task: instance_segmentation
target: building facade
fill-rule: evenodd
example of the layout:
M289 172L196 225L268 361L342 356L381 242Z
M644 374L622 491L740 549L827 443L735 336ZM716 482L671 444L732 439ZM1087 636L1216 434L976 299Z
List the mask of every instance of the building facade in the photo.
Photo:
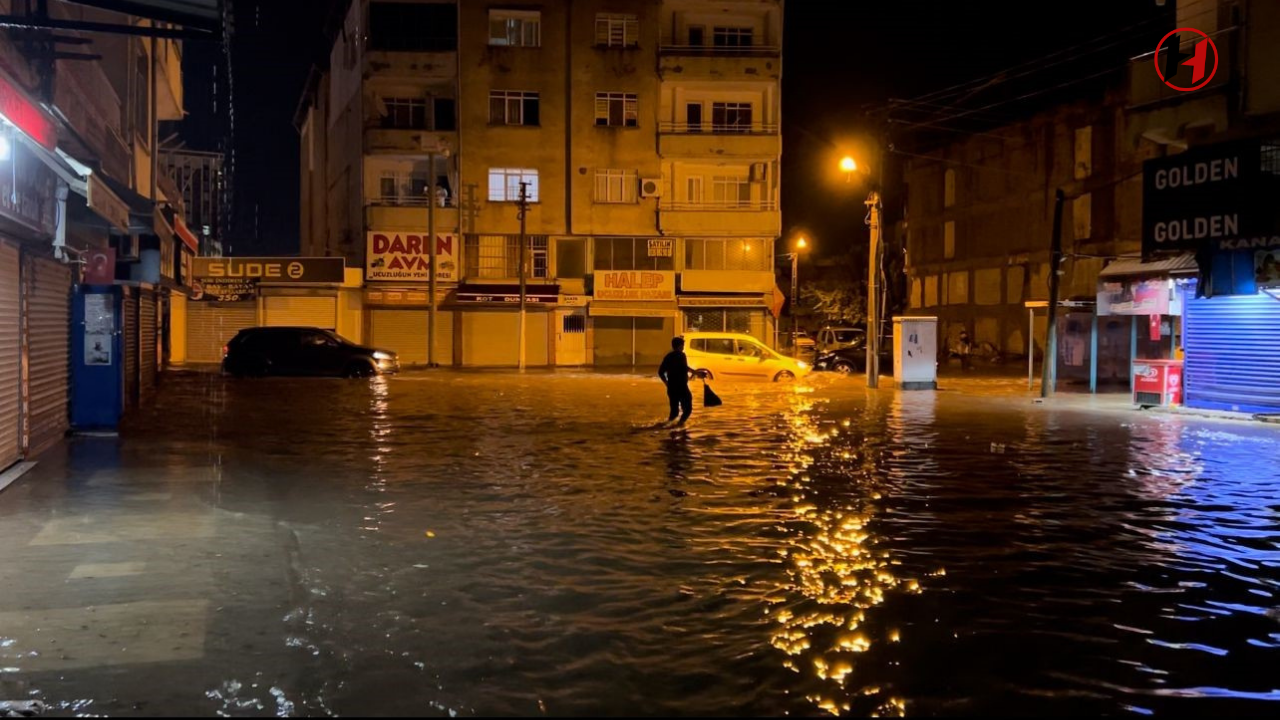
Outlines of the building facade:
M339 255L365 270L366 340L399 350L408 362L425 361L427 263L432 245L437 253L437 363L484 366L519 363L519 289L523 237L525 264L524 358L528 365L656 365L676 334L692 329L746 332L772 342L773 245L780 231L779 192L782 3L775 0L578 1L489 3L465 0L461 2L352 2L335 38L327 70L313 74L297 118L301 135L303 255ZM521 223L521 188L529 204Z
M77 359L71 350L84 328L73 323L78 295L90 281L107 290L116 303L103 338L114 337L113 352L91 359L116 370L118 412L145 399L156 389L160 368L169 349L167 320L170 296L183 292L182 261L196 251L173 227L174 212L181 213L182 199L156 165L157 123L183 117L181 41L146 36L159 25L147 17L148 2L130 4L129 13L62 2L34 4L0 1L0 9L18 29L0 32L0 216L0 470L18 458L34 456L64 435L71 423L70 406ZM81 30L87 23L99 32Z

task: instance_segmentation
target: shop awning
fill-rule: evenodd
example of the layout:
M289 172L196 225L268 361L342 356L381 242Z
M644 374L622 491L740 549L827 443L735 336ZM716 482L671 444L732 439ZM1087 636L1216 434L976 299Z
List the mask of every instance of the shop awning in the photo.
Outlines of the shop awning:
M174 220L173 227L176 235L193 253L198 255L200 250L199 241L196 237L190 230L183 219L180 215L174 214Z
M667 318L676 316L676 308L668 301L609 301L593 300L589 307L589 315L600 317L652 317Z
M1098 277L1107 278L1138 276L1155 276L1192 275L1198 273L1199 269L1193 253L1185 253L1179 255L1152 261L1144 262L1140 257L1122 257L1111 263L1102 270Z

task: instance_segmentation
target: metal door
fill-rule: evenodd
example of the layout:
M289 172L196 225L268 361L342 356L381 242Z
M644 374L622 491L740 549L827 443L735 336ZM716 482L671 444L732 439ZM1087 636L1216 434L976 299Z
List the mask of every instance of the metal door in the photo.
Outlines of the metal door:
M586 364L586 313L581 310L562 310L557 312L556 355L556 364L563 366L581 366Z

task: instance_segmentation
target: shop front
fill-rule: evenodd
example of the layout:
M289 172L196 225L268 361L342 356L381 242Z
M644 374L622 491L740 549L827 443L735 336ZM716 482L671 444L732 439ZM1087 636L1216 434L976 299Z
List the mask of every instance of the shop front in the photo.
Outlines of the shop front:
M223 346L241 330L257 326L306 326L342 331L343 289L346 273L343 258L246 257L238 258L194 257L190 259L192 278L191 298L187 304L186 331L187 361L194 363L221 362Z
M57 246L60 227L65 234L65 214L58 211L60 187L64 198L67 187L54 170L57 135L55 120L16 83L4 69L0 69L0 214L0 471L22 458L35 455L63 436L69 425L70 305L74 268Z
M1184 398L1188 407L1280 415L1280 141L1253 139L1199 147L1171 157L1148 161L1144 167L1144 255L1163 255L1175 250L1195 253L1199 272L1197 280L1184 286Z
M671 340L677 333L676 281L674 272L654 270L597 270L593 277L593 295L589 310L593 363L597 366L657 366L671 349Z
M371 346L396 352L402 365L425 365L429 362L428 345L430 314L429 294L424 287L395 287L379 285L375 288L366 288L364 302L368 319L368 342ZM445 307L449 305L447 292L437 291L437 302L434 359L438 365L454 365L454 311Z
M367 314L367 340L371 345L396 352L404 365L426 365L432 362L446 366L455 365L455 311L446 308L451 290L457 284L459 247L457 235L437 232L434 243L428 242L428 232L411 232L387 229L367 232L364 302ZM436 327L433 353L429 351L431 264L433 251L435 255L436 303Z
M761 294L748 296L682 295L678 301L684 332L726 332L747 334L772 347L774 341L773 318L769 303L769 296Z
M518 367L520 360L520 294L518 286L508 284L494 285L464 284L458 287L452 308L457 314L454 319L458 322L456 333L461 365L474 367ZM553 351L554 343L552 322L559 297L559 285L531 284L526 287L525 337L524 356L526 367L554 365Z

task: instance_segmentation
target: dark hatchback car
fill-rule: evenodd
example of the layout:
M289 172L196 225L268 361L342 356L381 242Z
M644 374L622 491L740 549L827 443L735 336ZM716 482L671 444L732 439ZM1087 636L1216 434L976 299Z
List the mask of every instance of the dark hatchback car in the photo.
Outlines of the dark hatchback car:
M866 348L865 337L861 337L851 346L827 352L820 352L815 359L814 369L820 371L832 371L844 374L849 374L865 372L866 368ZM880 361L880 373L891 374L893 369L892 342L888 341L887 346L884 342L879 349Z
M224 349L223 370L235 376L261 376L274 375L364 377L399 372L399 359L394 352L361 346L351 342L331 331L312 327L260 327L241 330Z

